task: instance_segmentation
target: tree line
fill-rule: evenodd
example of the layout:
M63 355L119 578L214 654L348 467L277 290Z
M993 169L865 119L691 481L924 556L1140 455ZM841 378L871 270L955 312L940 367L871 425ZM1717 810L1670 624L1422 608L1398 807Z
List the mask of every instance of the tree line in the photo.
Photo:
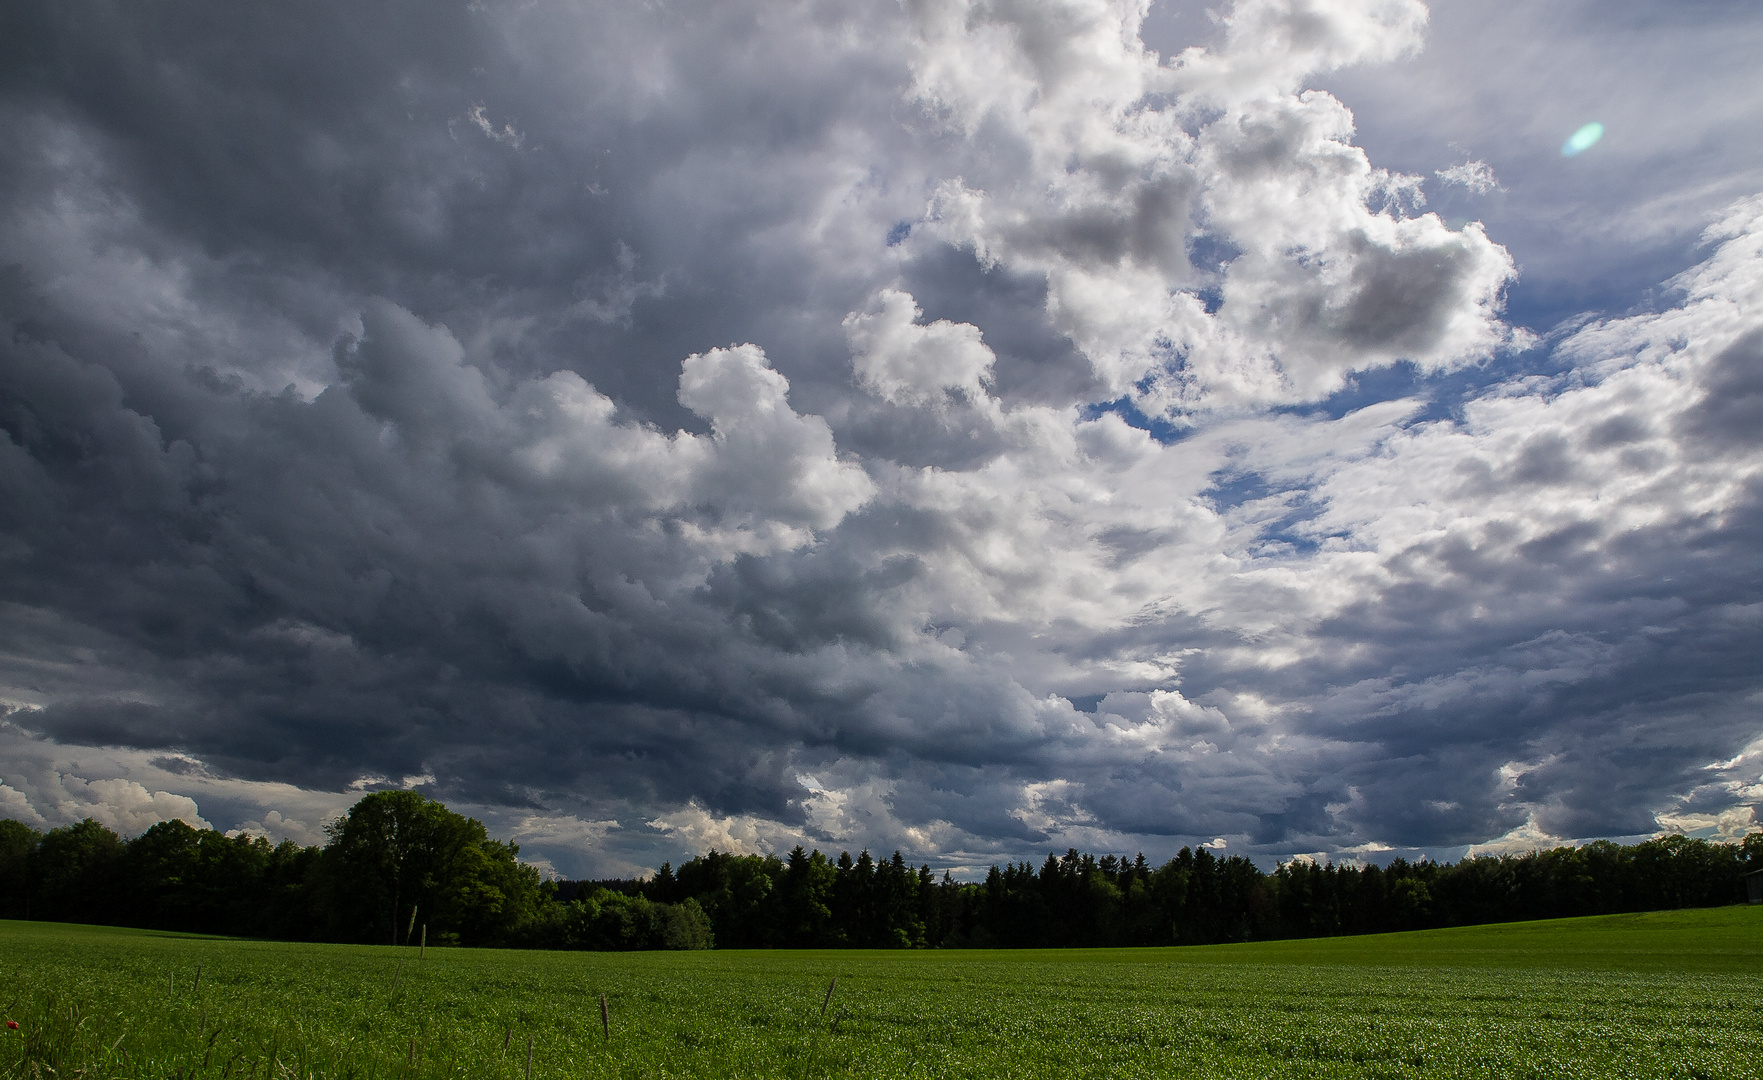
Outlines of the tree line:
M1161 866L1117 855L1050 854L1044 863L992 866L983 882L959 882L902 858L830 857L798 847L783 857L710 852L638 880L544 881L513 844L491 838L482 824L412 791L369 794L329 827L322 847L223 834L172 820L127 841L93 820L40 833L16 821L0 821L0 917L88 922L281 939L404 944L427 943L575 949L1018 947L1179 945L1353 934L1736 903L1744 899L1743 875L1763 869L1763 831L1731 844L1673 835L1627 846L1604 841L1519 855L1469 857L1455 864L1395 859L1385 867L1289 861L1267 874L1246 858L1186 848Z
M1181 945L1387 932L1472 924L1732 904L1745 900L1744 874L1763 869L1762 831L1735 844L1671 835L1628 846L1604 841L1525 854L1468 858L1454 864L1395 859L1386 866L1325 864L1296 860L1264 873L1250 859L1185 848L1161 867L1116 855L1050 854L1038 868L1026 862L991 868L983 882L965 883L907 864L898 851L886 862L843 853L836 862L798 847L786 857L734 855L715 851L642 880L594 884L665 902L695 899L710 919L719 947L1076 947Z
M391 944L452 944L595 949L710 948L710 922L694 902L664 903L608 890L577 890L565 901L556 900L556 883L543 881L537 869L518 860L518 845L491 838L482 824L412 791L369 794L327 829L323 847L196 829L181 821L160 822L129 841L92 819L40 833L17 821L0 820L0 916L281 939Z

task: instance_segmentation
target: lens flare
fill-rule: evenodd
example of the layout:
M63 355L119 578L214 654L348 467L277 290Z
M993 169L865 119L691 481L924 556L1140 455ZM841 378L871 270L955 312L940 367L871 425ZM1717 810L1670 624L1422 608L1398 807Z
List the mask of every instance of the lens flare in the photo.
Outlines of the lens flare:
M1572 157L1595 145L1603 136L1605 129L1603 124L1598 122L1590 122L1581 127L1570 136L1563 145L1561 151L1563 156Z

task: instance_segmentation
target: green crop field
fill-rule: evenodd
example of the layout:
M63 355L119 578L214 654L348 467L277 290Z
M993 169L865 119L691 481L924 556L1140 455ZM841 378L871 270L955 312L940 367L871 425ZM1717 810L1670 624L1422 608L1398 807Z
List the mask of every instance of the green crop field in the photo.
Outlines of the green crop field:
M1195 948L1094 951L565 953L351 947L260 942L37 923L0 922L0 1002L18 1030L0 1030L0 1077L462 1078L504 1080L618 1077L1650 1077L1763 1078L1763 908L1738 907L1338 939ZM601 1031L600 995L610 1006L610 1039ZM839 979L823 1019L828 980Z

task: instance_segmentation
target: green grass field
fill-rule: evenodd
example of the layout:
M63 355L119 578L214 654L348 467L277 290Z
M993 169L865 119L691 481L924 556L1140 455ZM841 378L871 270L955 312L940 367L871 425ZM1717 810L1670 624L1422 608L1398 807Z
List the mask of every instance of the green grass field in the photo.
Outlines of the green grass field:
M616 954L428 950L284 944L35 923L0 922L0 1002L19 1030L0 1030L0 1077L460 1078L522 1080L538 1080L610 1077L1648 1077L1763 1078L1763 908L1737 907L1339 939L1180 949L988 952L735 952ZM610 1002L611 1039L601 1033L599 995ZM819 1015L829 979L839 978L825 1021Z

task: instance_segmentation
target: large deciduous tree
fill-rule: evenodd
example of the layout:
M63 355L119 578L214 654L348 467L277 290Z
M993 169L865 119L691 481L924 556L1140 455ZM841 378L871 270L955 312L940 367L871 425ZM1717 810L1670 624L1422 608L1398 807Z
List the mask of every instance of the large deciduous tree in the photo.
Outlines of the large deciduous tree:
M326 829L330 838L324 853L325 904L332 937L367 942L406 943L420 922L437 941L485 944L500 940L521 921L539 897L538 871L517 862L518 846L490 839L483 825L410 790L369 794Z

